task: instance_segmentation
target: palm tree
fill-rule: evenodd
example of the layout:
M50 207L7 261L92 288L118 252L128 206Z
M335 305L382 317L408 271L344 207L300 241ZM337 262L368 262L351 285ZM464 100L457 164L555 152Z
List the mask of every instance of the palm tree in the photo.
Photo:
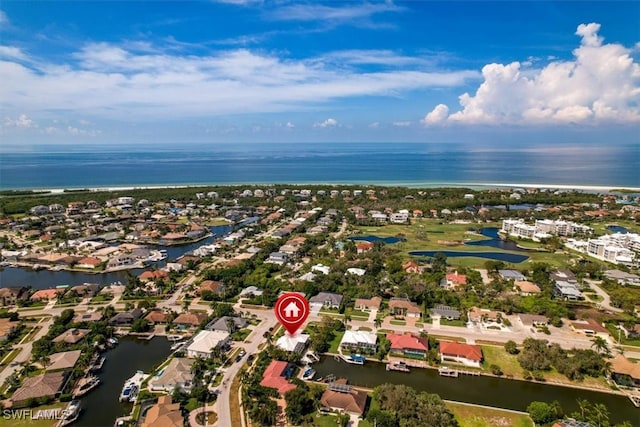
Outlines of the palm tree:
M231 317L230 317L226 319L226 325L228 330L230 334L232 334L234 333L236 329L236 325L234 319Z
M352 319L350 314L345 313L343 316L343 322L345 326L346 329L347 325Z
M598 353L609 355L610 354L610 350L608 344L608 342L603 338L599 336L597 336L592 339L592 343L591 347L595 349Z
M378 317L376 317L374 321L374 325L376 329L380 328L382 324L382 319Z

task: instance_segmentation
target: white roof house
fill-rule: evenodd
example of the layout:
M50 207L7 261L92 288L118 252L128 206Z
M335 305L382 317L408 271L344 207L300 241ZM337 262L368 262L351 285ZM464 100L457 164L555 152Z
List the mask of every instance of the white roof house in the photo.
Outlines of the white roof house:
M213 331L203 330L194 337L191 344L186 349L188 357L201 357L208 358L211 354L211 349L225 345L229 339L229 333L225 331Z
M349 274L353 274L359 276L363 276L366 272L366 270L365 269L357 268L349 268L345 271Z
M340 348L357 348L361 347L370 348L375 348L377 341L377 334L372 332L364 331L360 331L346 330L340 344Z
M306 346L309 340L310 336L307 334L296 334L292 336L288 334L285 334L276 341L276 347L289 352L302 352Z
M311 270L323 273L325 275L329 274L330 271L330 267L322 264L318 264L313 266L312 266Z

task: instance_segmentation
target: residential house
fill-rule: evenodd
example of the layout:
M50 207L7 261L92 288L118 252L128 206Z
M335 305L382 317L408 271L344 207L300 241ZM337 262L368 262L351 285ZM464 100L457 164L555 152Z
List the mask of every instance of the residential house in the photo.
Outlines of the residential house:
M166 281L169 279L169 275L167 271L161 270L148 270L141 273L138 277L140 281L144 283L152 281Z
M519 295L523 296L538 295L541 291L540 287L536 284L532 282L524 280L514 281L514 289Z
M392 297L389 302L389 308L392 315L400 316L413 317L417 318L422 317L422 311L420 307L415 303L406 298L402 298Z
M357 268L348 268L346 271L347 274L351 274L359 276L363 276L366 274L366 270L365 269Z
M77 312L74 314L73 323L79 323L84 322L91 323L96 322L102 320L103 314L97 311L93 311L91 312Z
M452 307L440 304L435 306L431 309L432 316L435 315L439 316L448 320L459 320L461 315L460 311Z
M562 298L566 300L572 301L583 300L584 298L581 292L578 288L578 284L566 281L556 280L554 284L553 292L557 297Z
M325 275L329 274L330 271L330 267L322 264L318 264L311 267L311 269L312 272L319 272Z
M236 330L245 328L249 325L245 318L238 317L224 316L210 323L204 328L208 330L219 331L223 331L229 333L234 332L229 328L230 324L229 319L233 320L234 326L233 326Z
M623 325L619 325L619 329L621 329L624 333L626 338L636 338L640 337L640 323L637 323L630 326Z
M502 323L502 319L506 316L501 312L474 307L469 310L468 315L468 321L472 323L477 325L481 325L485 327L498 326Z
M10 399L13 407L16 408L25 406L34 399L53 398L58 396L67 380L67 371L58 371L56 372L49 372L31 377L26 377L22 385L13 394Z
M367 252L372 249L373 249L374 245L372 242L358 242L356 245L357 254L363 254Z
M549 323L549 318L543 315L527 314L522 313L518 314L518 318L521 324L525 327L536 327L547 326Z
M9 287L5 288L0 288L0 302L3 306L16 305L18 301L25 299L28 293L28 289L24 287Z
M322 308L328 308L335 309L339 308L342 303L343 295L335 293L327 292L321 292L314 296L309 299L309 303L312 309L315 308L317 309Z
M617 281L620 285L624 286L629 285L640 286L640 276L630 273L625 272L618 270L606 270L603 275L608 279Z
M276 347L289 352L302 353L306 348L308 344L310 336L307 334L298 334L294 335L284 334L276 341Z
M263 295L263 290L257 288L257 287L253 286L249 286L241 290L239 297L250 298Z
M358 417L362 416L366 407L367 397L367 393L366 392L350 388L338 389L345 391L340 391L329 389L325 390L320 400L320 407L328 411L334 411L347 414Z
M480 346L476 345L472 345L455 342L440 341L440 349L439 349L442 363L458 363L467 366L475 367L479 368L483 358L482 350Z
M181 313L173 320L173 324L180 327L189 328L195 328L199 327L201 323L207 319L207 313L203 312L189 312L185 313Z
M172 397L169 395L159 396L157 403L149 408L146 412L140 427L181 427L184 425L184 421L179 403L172 403Z
M607 340L611 337L608 330L598 322L594 319L590 318L585 320L571 321L571 329L575 332L583 334L589 336L599 336Z
M391 343L390 350L390 354L394 355L426 358L429 348L428 343L428 339L417 336L410 333L398 334L388 333L386 337Z
M640 364L632 362L623 356L617 354L614 358L609 360L610 363L609 374L610 379L615 382L615 384L621 387L631 387L640 390Z
M520 272L516 270L513 270L505 269L503 270L498 270L499 275L505 280L523 281L527 278Z
M135 308L127 312L123 312L117 313L109 320L109 326L129 326L137 319L141 317L143 313L141 309Z
M191 344L186 348L187 356L193 358L198 357L209 358L213 348L222 348L226 346L229 340L229 333L224 331L216 331L202 330L192 340Z
M9 337L17 328L19 322L10 320L9 318L0 318L0 342L6 341Z
M152 378L149 382L149 387L152 392L159 392L159 391L171 393L175 390L179 390L186 393L190 393L193 386L193 375L191 372L191 368L194 362L194 359L176 357L172 359L166 367L162 370L160 375Z
M402 269L407 273L421 273L422 269L418 264L413 261L408 261L407 263L403 264Z
M31 301L46 300L52 300L56 299L65 292L65 289L61 289L55 288L57 289L42 289L37 291L31 295L30 299Z
M403 212L399 212L393 213L389 215L389 221L393 223L406 223L408 220L408 216L409 218L408 212L404 211Z
M84 298L88 298L92 297L96 295L100 289L100 286L97 284L90 284L84 283L86 284L77 285L72 287L68 290L67 294L74 293L79 296Z
M90 269L95 269L99 267L102 263L103 262L100 258L94 257L84 257L80 259L76 263L75 267L79 268Z
M48 356L48 362L45 367L46 372L52 371L67 370L73 369L81 355L81 350L73 350L75 351L70 351L55 353Z
M276 389L280 395L284 395L287 392L296 388L296 385L290 383L289 380L294 371L294 367L289 362L272 360L264 372L260 385L270 388Z
M57 343L63 342L72 345L77 343L84 339L91 331L90 329L84 329L70 328L52 340L52 342Z
M448 289L452 289L456 288L460 286L466 286L467 282L467 278L466 275L460 274L456 271L454 273L450 273L446 274L445 278L443 278L440 284L442 288Z
M379 310L383 298L376 296L368 299L360 298L356 298L354 308L357 310L368 312L374 310Z
M286 253L282 252L272 252L271 254L270 252L268 259L264 262L269 263L271 263L279 265L283 265L287 263L289 259L289 257Z
M198 289L198 293L200 296L205 292L210 292L215 295L219 295L224 292L224 288L225 288L223 283L219 281L208 280L204 280L200 285Z
M374 332L346 330L339 345L342 350L357 351L367 350L371 352L375 352L377 344L377 336Z
M145 320L151 324L153 325L156 324L161 324L166 323L168 319L168 315L166 312L159 310L152 310L145 316Z

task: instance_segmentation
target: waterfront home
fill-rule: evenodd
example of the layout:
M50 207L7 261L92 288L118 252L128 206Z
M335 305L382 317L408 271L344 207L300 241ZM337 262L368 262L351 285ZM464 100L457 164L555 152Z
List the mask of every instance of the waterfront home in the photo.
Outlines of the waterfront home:
M372 242L368 242L364 241L365 242L360 242L356 244L357 255L358 254L363 254L367 252L372 249L373 249L374 245Z
M224 316L210 323L204 328L207 330L217 331L221 331L229 333L233 332L232 328L230 328L230 324L229 320L233 320L233 329L236 330L242 329L247 327L248 323L246 319L240 317L230 316Z
M143 313L141 309L135 308L127 312L116 313L108 322L110 326L129 326L137 319L141 317Z
M168 319L168 315L166 312L159 310L152 310L145 316L145 320L151 324L153 325L166 323Z
M55 289L42 289L37 291L31 295L30 299L31 301L48 300L52 300L56 299L65 292L65 289L57 288Z
M519 280L514 282L514 286L513 289L521 296L527 296L539 294L541 291L540 287L536 284L532 282L524 280Z
M89 312L75 312L72 322L75 323L79 323L83 322L92 323L97 322L101 320L103 316L101 312L95 311Z
M28 293L28 289L25 287L9 287L5 288L0 288L0 303L3 306L16 305L18 301L25 299Z
M608 372L609 372L609 378L617 385L623 387L631 387L640 390L640 364L632 362L623 356L621 355L617 355L613 358L609 359L610 365Z
M432 316L439 316L448 320L460 320L461 312L453 307L445 305L440 304L435 306L431 310L430 309Z
M80 259L76 262L75 268L90 269L95 269L99 267L102 263L103 261L100 259L96 257L84 257Z
M24 407L34 399L53 398L57 397L67 381L67 371L59 371L55 372L49 372L31 377L25 378L24 383L13 394L10 399L13 408Z
M123 254L124 255L119 255L109 259L107 266L108 269L113 269L125 267L130 267L136 265L137 260L129 255Z
M479 368L483 358L482 350L480 346L454 342L440 341L439 346L439 350L442 363L458 363L467 366Z
M570 325L573 331L579 333L589 336L599 336L607 340L610 338L609 331L601 324L594 319L590 318L589 319L583 320L572 321Z
M581 292L578 288L577 283L567 282L569 281L556 280L554 284L553 293L558 297L566 300L571 301L583 300L584 298Z
M81 350L75 350L73 351L61 352L52 354L48 356L48 361L45 365L45 369L47 372L51 371L68 370L73 369L81 355Z
M0 342L6 341L9 337L16 329L19 323L20 322L10 320L9 318L0 318Z
M330 411L335 411L341 413L346 413L355 416L362 416L366 407L367 397L367 393L356 389L345 388L344 391L336 391L329 389L324 392L320 400L320 407L325 410Z
M359 276L363 276L366 274L366 270L365 269L357 268L348 268L346 271L347 274L351 274Z
M149 387L152 392L157 392L161 391L171 393L175 390L179 390L186 393L190 393L193 386L193 375L191 372L191 368L194 362L194 359L176 357L172 359L166 367L162 369L160 373L153 377L149 382Z
M328 308L333 309L338 309L342 303L343 295L335 293L327 292L321 292L314 296L309 299L309 303L312 309Z
M186 349L187 356L193 358L198 357L209 358L214 348L222 348L226 346L229 340L229 333L224 331L216 331L202 330L192 340L191 344Z
M360 298L355 299L354 309L367 312L374 310L379 310L382 300L380 297L376 296L368 299Z
M146 412L140 427L181 427L184 425L184 421L179 403L172 403L172 397L168 395L158 397L157 403L149 408Z
M276 389L280 395L284 395L287 392L296 388L296 385L289 382L289 378L292 376L295 366L288 362L282 361L272 360L264 372L260 385L270 388Z
M360 331L346 330L343 336L339 346L341 350L345 351L345 350L354 352L366 350L370 352L375 352L377 344L377 334L366 331Z
M77 285L70 288L67 292L67 296L75 294L80 297L91 297L95 296L98 292L101 287L97 284L92 284L84 283L86 284Z
M63 342L69 344L75 344L79 342L85 338L91 331L90 329L84 329L70 328L64 332L53 339L52 342L57 343Z
M169 275L167 271L161 270L149 270L141 273L138 277L139 280L144 283L152 281L166 281L169 279Z
M549 323L549 318L545 316L541 315L531 314L526 314L522 313L518 314L518 318L521 324L525 327L538 327L547 326Z
M200 324L206 320L208 316L205 312L188 312L179 314L173 321L174 325L185 328L196 328L200 326Z
M389 333L385 336L391 343L390 350L390 354L394 355L426 358L429 348L428 343L428 339L417 336L410 333L400 334Z
M276 341L275 346L281 349L289 352L302 353L306 348L308 344L310 336L307 334L299 334L293 335L285 334Z
M411 317L416 318L422 317L422 311L420 307L415 303L406 298L392 297L389 302L389 309L392 315L401 316Z

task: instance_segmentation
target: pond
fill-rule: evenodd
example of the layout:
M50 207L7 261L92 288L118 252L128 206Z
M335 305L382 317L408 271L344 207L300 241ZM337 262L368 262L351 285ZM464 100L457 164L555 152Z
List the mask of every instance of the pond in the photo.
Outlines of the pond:
M501 239L498 234L499 229L495 227L488 227L480 230L480 234L487 237L491 237L488 239L475 241L465 242L465 245L474 246L479 246L492 247L511 251L530 252L536 250L519 247L517 243L511 240Z
M393 244L407 240L405 238L397 237L381 237L373 235L367 235L365 236L353 236L348 238L349 240L358 241L365 241L374 243L380 241L386 244Z
M371 388L384 383L405 384L419 391L439 394L444 399L508 409L526 412L526 407L534 400L549 402L558 400L567 414L578 410L577 399L585 399L593 404L601 403L606 405L610 413L610 420L617 423L628 419L633 426L640 426L640 411L634 407L629 399L623 396L587 390L486 376L470 376L462 375L457 378L439 376L436 369L412 369L410 374L400 372L386 371L384 363L369 362L362 366L338 362L331 357L323 356L318 364L313 365L319 378L332 374L339 378L347 378L350 384Z
M408 255L415 256L420 256L435 257L439 252L449 258L464 257L473 257L513 263L519 263L528 259L529 257L524 255L508 253L506 252L492 252L448 251L436 250L438 251L410 251Z

